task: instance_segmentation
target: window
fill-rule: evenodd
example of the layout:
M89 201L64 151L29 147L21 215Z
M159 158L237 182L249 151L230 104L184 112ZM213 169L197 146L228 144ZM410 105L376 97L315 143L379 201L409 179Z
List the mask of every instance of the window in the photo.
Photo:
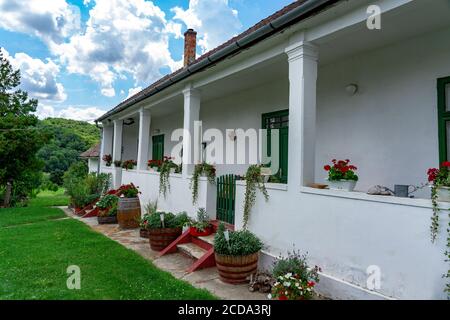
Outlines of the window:
M157 136L153 136L152 139L152 160L163 160L164 156L164 135L159 135Z
M289 112L290 111L286 110L275 112L262 115L262 128L267 130L267 155L272 157L271 146L271 129L279 129L279 163L280 167L278 172L274 175L279 179L281 183L287 183L288 169L288 139L289 117Z
M450 160L450 77L438 79L438 112L439 120L438 118L439 134L439 150L440 154L439 157L441 162Z

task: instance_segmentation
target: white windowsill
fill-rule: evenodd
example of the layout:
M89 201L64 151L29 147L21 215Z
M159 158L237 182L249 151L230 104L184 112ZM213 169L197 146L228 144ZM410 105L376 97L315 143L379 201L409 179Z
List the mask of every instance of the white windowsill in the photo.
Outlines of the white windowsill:
M430 199L408 198L402 198L391 196L371 195L361 192L353 192L341 191L325 189L318 189L307 187L301 187L300 189L301 193L332 197L351 199L355 200L375 202L393 204L413 207L432 208L432 204ZM439 203L440 208L445 209L450 209L450 203Z
M271 190L286 191L288 190L288 186L287 184L271 183L265 183L265 186L267 190ZM237 180L236 183L236 185L245 187L246 185L246 181L244 180Z

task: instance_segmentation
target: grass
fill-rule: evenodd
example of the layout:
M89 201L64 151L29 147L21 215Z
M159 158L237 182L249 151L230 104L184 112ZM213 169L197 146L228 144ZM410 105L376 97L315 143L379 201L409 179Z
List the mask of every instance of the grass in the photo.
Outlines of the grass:
M65 192L63 188L59 188L57 192L49 191L40 191L37 196L37 197L30 200L28 204L28 206L33 207L39 207L62 206L67 206L69 202L69 197L63 193Z
M105 299L160 300L215 299L207 290L196 289L186 282L176 279L172 275L158 269L150 262L139 255L91 229L83 223L72 219L54 220L65 216L62 210L39 207L43 202L38 202L38 207L0 209L0 299L50 299L63 300L92 299L101 300ZM68 279L67 268L72 265L79 266L81 273L81 290L68 290L66 283Z

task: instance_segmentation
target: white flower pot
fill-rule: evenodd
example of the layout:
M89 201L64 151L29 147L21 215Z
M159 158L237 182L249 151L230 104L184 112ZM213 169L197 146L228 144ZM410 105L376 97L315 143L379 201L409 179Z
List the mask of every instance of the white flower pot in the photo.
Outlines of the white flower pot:
M170 170L170 174L174 174L176 170L175 168L171 168Z
M440 202L450 202L450 188L448 187L438 187L436 191L437 193L437 201Z
M334 190L345 191L351 192L354 191L357 181L349 180L331 181L327 180L329 187L330 190Z

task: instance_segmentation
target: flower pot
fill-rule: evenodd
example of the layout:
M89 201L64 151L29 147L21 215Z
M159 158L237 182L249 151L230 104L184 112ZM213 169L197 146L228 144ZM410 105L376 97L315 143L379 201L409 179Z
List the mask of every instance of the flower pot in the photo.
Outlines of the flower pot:
M437 201L440 202L450 202L450 188L441 186L436 189L437 197Z
M350 192L354 190L357 183L357 181L350 180L346 180L334 181L326 180L328 181L329 189L332 190L348 191Z
M196 237L205 237L210 235L214 232L213 231L212 227L205 228L205 230L204 231L200 231L196 228L194 227L190 227L189 230L190 235Z
M170 174L175 174L176 169L175 168L171 168L170 170Z
M139 227L141 215L141 210L139 198L119 198L118 205L117 217L119 225L123 229L134 229Z
M234 256L222 255L215 253L215 258L216 264L219 274L221 281L226 283L235 284L248 283L249 281L248 277L253 274L257 273L258 260L259 252L257 253L245 256Z
M149 233L147 229L140 229L140 236L141 238L145 238L148 239L149 237Z
M104 217L98 216L98 223L102 225L105 224L116 224L118 223L117 218L117 216L106 216Z
M182 228L161 228L159 229L152 229L148 230L149 238L149 242L152 250L157 251L162 251L174 241L182 234Z

